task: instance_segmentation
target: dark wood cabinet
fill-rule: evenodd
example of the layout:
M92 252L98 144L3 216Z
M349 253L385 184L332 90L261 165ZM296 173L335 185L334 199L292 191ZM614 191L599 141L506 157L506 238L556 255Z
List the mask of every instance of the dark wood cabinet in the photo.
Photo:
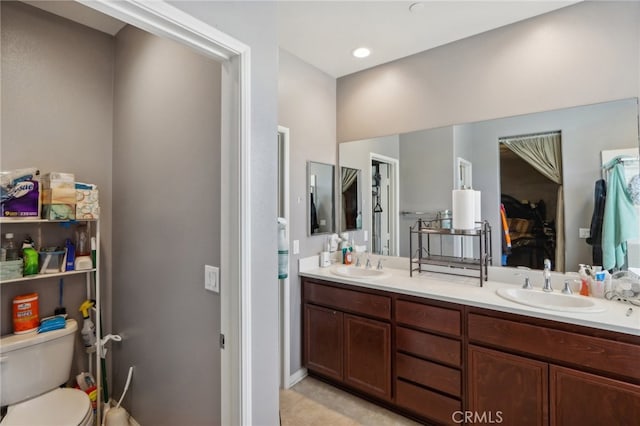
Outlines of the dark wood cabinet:
M543 362L471 345L468 349L468 362L467 369L469 388L468 411L496 419L500 418L506 424L525 426L529 425L536 426L548 425L548 364Z
M636 425L640 417L640 337L577 325L383 291L303 278L303 362L311 373L380 404L428 424L488 424L569 426Z
M399 295L394 297L395 339L395 362L396 404L430 423L443 424L456 424L457 416L463 415L462 384L463 347L461 339L462 333L462 306L442 303L435 305L422 299Z
M385 399L391 399L391 325L380 321L368 319L352 315L344 314L344 379L345 383L374 396Z
M341 380L343 375L343 314L335 310L307 304L304 308L305 326L305 347L306 363L308 368L328 377Z
M303 284L304 312L304 358L307 368L313 373L335 380L339 383L370 396L383 400L390 400L392 396L391 375L391 297L376 294L305 280Z
M636 425L640 416L640 337L515 315L470 308L467 316L468 324L467 377L469 410L478 412L501 410L505 424L527 424L560 426L587 425Z
M570 369L552 365L550 371L551 426L558 426L582 425L586 426L615 425L636 425L640 423L640 386Z

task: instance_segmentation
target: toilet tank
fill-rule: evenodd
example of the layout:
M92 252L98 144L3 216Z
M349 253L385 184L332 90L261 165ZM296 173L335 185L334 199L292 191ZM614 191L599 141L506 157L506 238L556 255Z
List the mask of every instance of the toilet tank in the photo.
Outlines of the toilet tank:
M16 335L8 335L0 337L0 406L11 405L44 393L66 383L69 379L72 362L76 328L78 323L72 319L67 319L65 328L39 334L35 332Z

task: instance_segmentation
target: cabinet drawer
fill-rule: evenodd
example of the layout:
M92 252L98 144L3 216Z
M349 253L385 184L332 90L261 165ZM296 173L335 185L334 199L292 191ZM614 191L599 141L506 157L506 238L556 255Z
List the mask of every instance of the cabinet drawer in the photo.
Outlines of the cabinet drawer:
M460 401L400 380L396 380L396 401L397 405L413 412L423 417L431 419L443 424L456 424L456 412L462 411L462 405Z
M406 325L413 326L426 330L459 336L461 335L461 312L457 310L438 307L402 300L396 300L396 322Z
M396 373L398 377L438 390L457 397L461 397L461 374L459 370L447 367L403 354L399 353L396 356Z
M461 366L461 344L459 341L413 330L401 327L396 327L396 346L397 350L402 351L425 358L440 362L457 367Z
M487 344L528 354L592 369L624 376L640 380L640 369L638 365L640 358L640 346L616 341L559 330L471 313L468 318L469 324L468 332L470 341Z
M391 316L391 301L390 297L383 296L352 290L333 287L310 282L304 282L304 295L305 301L338 309L347 312L357 313L383 319L390 320Z

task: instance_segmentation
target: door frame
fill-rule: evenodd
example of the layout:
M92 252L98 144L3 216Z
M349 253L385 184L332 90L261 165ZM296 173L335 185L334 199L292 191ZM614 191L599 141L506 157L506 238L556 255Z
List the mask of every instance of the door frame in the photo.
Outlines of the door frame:
M174 40L222 63L221 130L221 182L227 183L221 186L221 256L220 260L221 316L221 332L225 337L225 344L221 351L221 424L252 425L251 296L251 277L250 224L251 214L250 191L251 93L250 80L251 74L250 49L247 45L169 4L162 1L126 0L75 0L84 5L155 35Z
M279 329L280 335L280 388L285 389L290 389L290 337L290 290L291 256L290 254L287 273L287 278L279 280L279 321L280 325ZM279 155L278 161L284 164L278 166L283 168L283 216L287 222L287 239L290 240L290 231L291 227L290 214L290 129L279 124L277 134L282 136L282 156Z
M372 178L371 173L372 161L377 161L385 163L389 165L390 170L389 174L392 180L390 187L392 193L390 197L390 202L393 213L391 220L391 229L392 241L390 245L390 256L399 256L399 239L400 217L399 208L399 160L385 155L370 152L367 172L369 177L368 181L365 185L371 185ZM370 188L367 192L369 210L368 213L370 217L373 206L373 197ZM370 238L373 238L373 224L370 219L369 228L369 232Z

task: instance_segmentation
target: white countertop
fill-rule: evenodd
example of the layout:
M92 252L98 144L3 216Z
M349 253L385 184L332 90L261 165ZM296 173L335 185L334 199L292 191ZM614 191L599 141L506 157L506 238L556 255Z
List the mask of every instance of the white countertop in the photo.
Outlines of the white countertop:
M339 283L421 297L534 317L640 336L640 307L634 307L625 303L598 299L607 309L603 312L580 313L556 311L532 307L507 300L496 294L497 289L505 287L514 288L513 284L486 280L480 288L479 279L439 273L424 272L410 277L408 263L406 270L387 267L383 268L390 276L371 279L355 279L339 276L331 272L332 267L319 268L316 256L315 263L313 258L301 263L299 275ZM633 308L632 313L627 317L628 308ZM541 290L537 288L531 291Z

